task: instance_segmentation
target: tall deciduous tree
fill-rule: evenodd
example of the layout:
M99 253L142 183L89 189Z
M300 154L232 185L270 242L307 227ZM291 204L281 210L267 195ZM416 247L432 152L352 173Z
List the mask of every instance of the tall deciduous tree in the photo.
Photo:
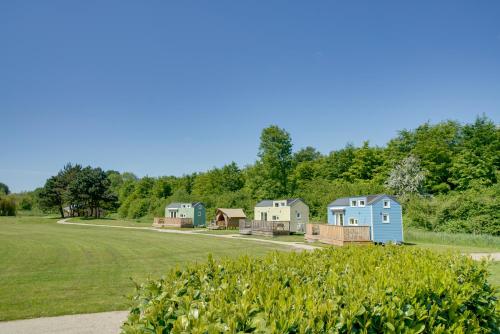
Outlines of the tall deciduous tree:
M275 198L288 195L288 179L292 166L292 144L290 134L277 126L273 125L263 130L261 134L260 141L259 151L258 155L261 161L264 180L263 186L266 197Z
M6 195L10 194L10 192L9 187L5 184L0 182L0 195Z
M393 189L398 195L403 196L421 193L425 178L424 173L421 168L419 159L412 155L410 155L404 159L398 164L392 170L386 184L389 188Z

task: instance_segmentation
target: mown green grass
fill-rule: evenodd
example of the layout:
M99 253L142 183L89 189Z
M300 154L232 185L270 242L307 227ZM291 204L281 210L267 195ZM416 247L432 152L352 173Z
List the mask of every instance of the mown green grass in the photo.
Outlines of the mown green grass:
M463 253L480 252L500 252L500 237L498 237L487 235L476 235L459 233L455 234L442 232L432 232L414 229L405 228L405 243L414 244L421 247L431 248L437 250L447 250L458 251Z
M57 315L106 311L127 309L128 305L127 295L133 291L133 285L130 278L140 282L149 277L159 277L173 267L183 267L188 263L205 261L210 252L216 257L235 257L245 254L259 256L276 249L284 250L289 248L255 242L215 238L202 235L184 235L161 233L155 231L55 224L57 220L35 217L0 217L0 320L5 320Z

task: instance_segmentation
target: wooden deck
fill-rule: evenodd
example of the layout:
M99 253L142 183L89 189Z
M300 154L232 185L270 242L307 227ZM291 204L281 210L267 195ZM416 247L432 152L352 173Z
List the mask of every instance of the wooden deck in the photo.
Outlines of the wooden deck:
M348 244L367 244L371 243L370 226L343 226L323 224L307 224L305 237L307 241L318 241L324 243L341 246Z
M193 226L193 222L191 218L182 218L160 217L156 217L155 216L154 221L152 226L155 227L161 228L162 227L171 227L188 228L192 228Z
M251 221L244 220L240 220L239 226L239 230L240 234L249 235L276 236L274 235L290 235L290 222L265 221L259 221L255 220Z

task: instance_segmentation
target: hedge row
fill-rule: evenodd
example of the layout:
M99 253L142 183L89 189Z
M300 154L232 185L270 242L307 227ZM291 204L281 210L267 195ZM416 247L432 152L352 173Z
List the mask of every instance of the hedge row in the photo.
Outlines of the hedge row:
M417 248L392 246L382 247L363 247L331 248L312 252L292 253L273 253L263 258L243 257L237 260L214 261L209 255L208 263L188 266L185 270L174 270L161 280L150 280L137 287L137 292L133 298L134 304L127 321L122 327L123 333L372 333L388 332L409 333L497 333L500 322L499 306L494 289L488 284L486 263L478 263L457 254L439 254Z

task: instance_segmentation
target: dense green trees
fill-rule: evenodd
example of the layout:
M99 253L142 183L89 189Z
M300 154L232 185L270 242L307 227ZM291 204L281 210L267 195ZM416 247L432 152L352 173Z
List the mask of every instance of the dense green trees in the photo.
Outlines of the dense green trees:
M49 178L38 194L40 207L46 211L55 210L64 218L63 206L69 206L71 214L99 216L100 209L116 209L117 197L111 190L111 182L107 173L98 168L87 167L83 168L79 165L67 164L57 175Z
M0 195L6 195L10 194L10 192L9 187L5 184L0 182Z
M405 224L435 230L499 234L498 203L498 180L500 160L500 129L491 120L481 115L474 123L462 125L450 120L433 125L426 123L413 130L403 130L384 147L374 147L365 142L360 148L350 144L324 155L311 146L293 151L291 135L276 125L263 129L256 162L242 169L235 162L203 172L178 177L168 176L156 178L146 176L139 179L133 174L68 165L57 175L47 180L47 184L40 192L40 205L47 208L59 210L70 202L77 207L93 207L110 205L117 197L119 204L118 214L122 217L137 218L147 215L163 215L165 204L175 201L201 201L206 204L209 220L217 207L242 207L250 216L256 201L267 198L302 197L309 204L312 220L326 220L326 205L337 197L361 194L388 192L402 196L405 206ZM457 203L464 203L463 208Z

